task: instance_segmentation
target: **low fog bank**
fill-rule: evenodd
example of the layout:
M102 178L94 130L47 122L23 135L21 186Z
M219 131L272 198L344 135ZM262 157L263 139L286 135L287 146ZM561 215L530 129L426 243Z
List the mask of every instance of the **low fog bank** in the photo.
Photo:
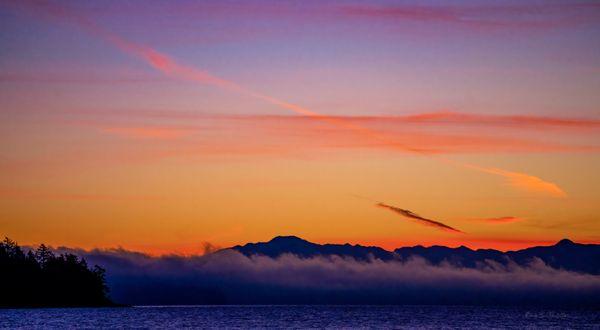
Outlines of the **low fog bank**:
M152 257L143 254L118 249L85 251L79 250L67 250L86 258L89 264L98 264L107 270L107 276L111 298L120 303L142 305L183 304L473 304L496 305L535 304L566 306L574 305L600 307L600 276L570 272L551 268L538 259L534 259L526 267L513 264L503 265L490 261L480 264L475 268L462 268L443 263L434 266L422 259L414 258L407 261L383 261L376 259L363 261L335 256L303 258L288 254L275 258L260 256L247 257L235 251L225 250L203 256L186 257L174 256Z

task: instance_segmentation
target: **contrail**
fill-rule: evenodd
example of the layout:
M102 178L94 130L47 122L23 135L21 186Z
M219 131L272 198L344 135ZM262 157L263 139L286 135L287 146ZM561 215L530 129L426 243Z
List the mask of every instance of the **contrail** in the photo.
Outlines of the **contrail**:
M566 197L566 193L555 184L531 175L494 168L488 168L434 156L430 150L407 146L391 139L385 135L340 118L330 117L292 103L286 102L241 86L236 83L213 75L207 72L181 64L168 56L154 49L131 42L119 36L100 27L93 22L71 12L66 8L43 2L33 2L34 10L41 10L45 13L55 17L67 19L91 34L101 38L125 53L144 61L153 68L171 77L213 86L228 90L250 97L261 100L287 110L293 111L297 114L314 118L357 133L375 140L380 141L401 151L424 155L436 160L449 163L481 172L503 177L513 187L533 192L547 194L554 197Z
M408 210L389 205L382 202L378 202L380 203L374 204L378 207L384 208L388 209L405 217L416 220L419 223L427 226L431 226L442 230L447 231L458 233L465 233L462 231L457 229L437 221L425 218Z

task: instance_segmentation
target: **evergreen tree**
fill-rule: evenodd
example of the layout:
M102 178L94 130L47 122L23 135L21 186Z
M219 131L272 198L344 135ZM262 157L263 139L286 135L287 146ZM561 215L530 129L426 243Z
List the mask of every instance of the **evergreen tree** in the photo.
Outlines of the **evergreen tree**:
M0 307L30 307L87 306L109 306L114 304L107 298L108 289L106 285L105 272L101 267L95 266L90 269L84 259L72 254L62 254L57 256L46 246L42 244L35 252L31 251L24 253L15 241L6 238L0 244Z
M35 253L35 257L37 261L40 265L43 268L49 260L51 260L54 256L50 249L43 244L41 244L38 248Z

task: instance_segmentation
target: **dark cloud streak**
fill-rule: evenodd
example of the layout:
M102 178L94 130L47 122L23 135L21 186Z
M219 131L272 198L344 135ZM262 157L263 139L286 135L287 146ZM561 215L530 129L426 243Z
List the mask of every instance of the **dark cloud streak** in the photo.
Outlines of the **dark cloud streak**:
M433 220L425 218L409 210L404 209L393 206L380 202L375 205L378 207L388 209L405 217L412 219L417 220L418 223L425 225L430 226L446 231L454 232L459 233L465 233L462 231L457 229L440 222Z

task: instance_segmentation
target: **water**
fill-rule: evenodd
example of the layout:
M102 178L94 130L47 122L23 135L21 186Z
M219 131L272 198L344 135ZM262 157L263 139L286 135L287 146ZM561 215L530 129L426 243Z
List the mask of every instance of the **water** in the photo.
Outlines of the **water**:
M169 306L157 307L106 308L42 309L14 309L0 310L0 328L147 328L287 328L433 328L513 328L517 329L530 328L577 328L600 329L600 310L570 310L503 307L433 306Z

